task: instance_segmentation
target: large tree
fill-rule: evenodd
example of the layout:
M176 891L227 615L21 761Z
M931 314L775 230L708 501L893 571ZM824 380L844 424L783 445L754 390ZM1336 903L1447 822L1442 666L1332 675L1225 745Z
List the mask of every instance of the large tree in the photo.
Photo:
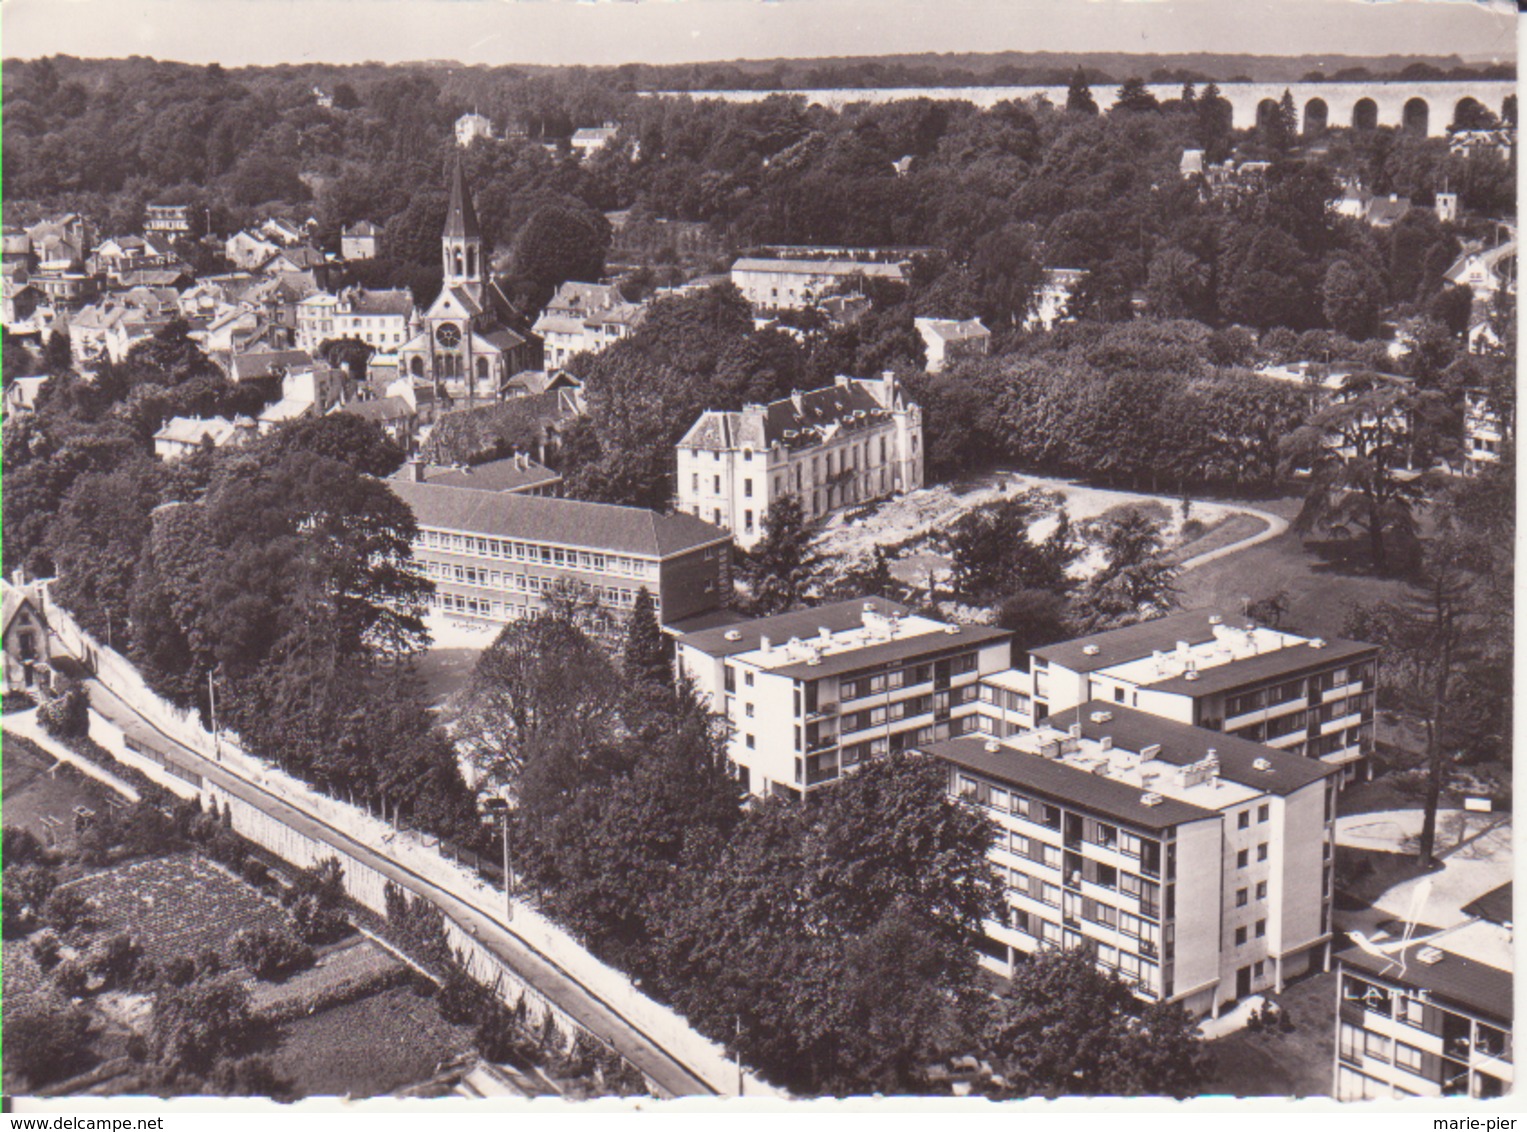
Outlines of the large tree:
M788 494L773 502L764 518L762 539L745 558L743 566L752 589L752 606L761 614L782 612L800 605L812 580L816 561L811 545L812 537L806 526L798 498Z

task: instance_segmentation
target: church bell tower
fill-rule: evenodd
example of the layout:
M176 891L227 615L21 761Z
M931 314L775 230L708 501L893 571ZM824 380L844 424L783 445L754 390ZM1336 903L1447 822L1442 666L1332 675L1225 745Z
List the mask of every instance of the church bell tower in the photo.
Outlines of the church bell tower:
M457 159L453 168L449 209L442 239L444 288L463 287L478 303L482 301L483 279L485 272L481 233L471 195L466 186L461 161Z

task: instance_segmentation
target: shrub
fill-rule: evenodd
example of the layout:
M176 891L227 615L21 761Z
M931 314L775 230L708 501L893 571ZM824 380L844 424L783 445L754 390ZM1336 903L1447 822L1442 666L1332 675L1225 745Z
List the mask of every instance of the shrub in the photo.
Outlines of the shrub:
M180 956L170 959L165 965L162 972L162 980L169 986L179 987L187 985L195 979L197 973L195 961L188 957Z
M201 951L196 958L196 973L198 977L216 976L224 970L225 966L224 961L217 951L208 948Z
M282 978L313 965L314 957L312 949L300 940L287 933L261 928L241 930L234 935L231 948L237 959L254 973L256 977L268 981Z
M457 964L452 964L436 997L437 1006L443 1019L451 1024L463 1024L475 1021L480 1011L482 1002L486 995L484 989Z
M70 888L53 890L42 907L41 917L44 924L62 934L66 934L76 929L89 929L89 903L77 890Z
M0 702L0 712L8 714L14 712L24 711L36 706L36 699L24 691L5 692Z
M157 966L151 959L141 958L137 964L132 977L132 990L143 992L150 991L157 984L158 972Z
M87 960L90 975L100 981L100 989L109 990L127 985L131 980L138 963L142 956L142 948L126 933L119 933L96 943Z
M474 1043L480 1055L490 1062L532 1061L536 1053L535 1043L522 1027L514 1012L496 997L485 998L480 1009L474 1037Z
M0 860L6 865L21 865L41 862L45 856L45 851L40 841L28 829L11 826L3 829L3 841L0 841Z
M257 887L264 886L270 879L269 871L264 863L250 856L245 860L240 873L246 882Z
M57 880L53 872L42 865L17 864L6 867L0 877L0 909L3 913L3 933L8 939L23 935L32 928L39 917L45 917L46 909L53 896Z
M60 690L39 708L37 717L40 724L49 735L60 740L88 737L89 729L89 692L80 682L66 681Z
M31 945L31 952L34 959L45 972L51 969L59 960L60 942L55 933L50 930L45 930L33 938Z
M211 1093L222 1096L249 1096L274 1097L291 1091L291 1085L278 1074L268 1059L258 1056L247 1056L236 1058L223 1058L216 1062L206 1078L206 1085Z
M180 1072L203 1073L220 1059L241 1054L254 1032L255 1024L251 1013L249 992L243 984L230 978L194 982L186 987L161 990L155 997L150 1026L150 1053L169 1074Z
M1202 537L1207 529L1204 523L1197 519L1189 519L1183 523L1181 530L1181 542L1186 545Z
M57 964L52 973L52 977L55 988L64 996L70 998L82 997L88 992L89 978L87 970L77 959L66 959Z
M297 934L304 942L319 944L340 938L349 931L348 921L341 910L324 906L319 895L311 892L299 896L291 906L291 913Z
M60 1011L43 1007L4 1011L2 1042L5 1050L5 1071L24 1080L30 1089L64 1078L83 1068L91 1058L89 1047L91 1028L89 1014L78 1006Z

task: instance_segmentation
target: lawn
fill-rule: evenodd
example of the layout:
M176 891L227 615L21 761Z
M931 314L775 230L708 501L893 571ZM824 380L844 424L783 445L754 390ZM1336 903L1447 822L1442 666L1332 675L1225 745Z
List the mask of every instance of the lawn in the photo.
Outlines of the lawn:
M1206 1044L1210 1059L1209 1075L1201 1095L1306 1097L1331 1095L1334 1054L1335 973L1317 973L1288 985L1283 994L1272 996L1289 1014L1296 1028L1290 1033L1242 1030Z
M74 836L74 808L83 806L98 813L105 813L111 803L123 801L115 793L68 764L62 764L30 740L16 735L6 735L2 744L3 804L5 826L26 828L46 844L54 843L44 818L51 817L59 820L57 839L60 844L72 844Z
M183 854L119 866L81 879L73 886L91 901L93 925L98 936L126 931L140 942L146 957L161 965L175 957L192 957L209 948L228 959L230 938L241 928L290 929L290 919L279 905L221 867L201 857Z
M431 999L420 997L407 987L400 987L310 1015L284 1025L278 1046L268 1055L276 1072L291 1085L298 1096L371 1096L387 1094L429 1078L448 1062L472 1050L471 1028L445 1023Z
M1182 562L1256 536L1268 528L1268 523L1260 517L1246 514L1233 514L1209 527L1198 537L1183 544L1171 551L1171 557L1176 561Z
M1338 845L1336 849L1336 884L1338 906L1349 909L1372 907L1387 890L1425 873L1415 853L1400 853Z
M1398 599L1405 589L1398 579L1373 577L1332 560L1328 548L1319 553L1314 542L1307 547L1304 538L1292 529L1281 536L1184 573L1177 581L1183 608L1219 608L1239 611L1247 600L1258 600L1284 589L1291 602L1283 626L1305 633L1329 637L1340 636L1348 605ZM1297 501L1281 500L1255 506L1286 517L1291 508L1297 511Z

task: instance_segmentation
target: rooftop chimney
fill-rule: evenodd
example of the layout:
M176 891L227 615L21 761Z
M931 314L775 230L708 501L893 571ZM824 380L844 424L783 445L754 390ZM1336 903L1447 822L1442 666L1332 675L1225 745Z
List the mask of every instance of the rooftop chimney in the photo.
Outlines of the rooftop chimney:
M426 467L422 458L415 456L409 460L409 478L411 482L418 483L424 483L426 480Z
M771 653L772 645L770 638L766 636L761 636L760 641L759 648L762 653L766 655Z

